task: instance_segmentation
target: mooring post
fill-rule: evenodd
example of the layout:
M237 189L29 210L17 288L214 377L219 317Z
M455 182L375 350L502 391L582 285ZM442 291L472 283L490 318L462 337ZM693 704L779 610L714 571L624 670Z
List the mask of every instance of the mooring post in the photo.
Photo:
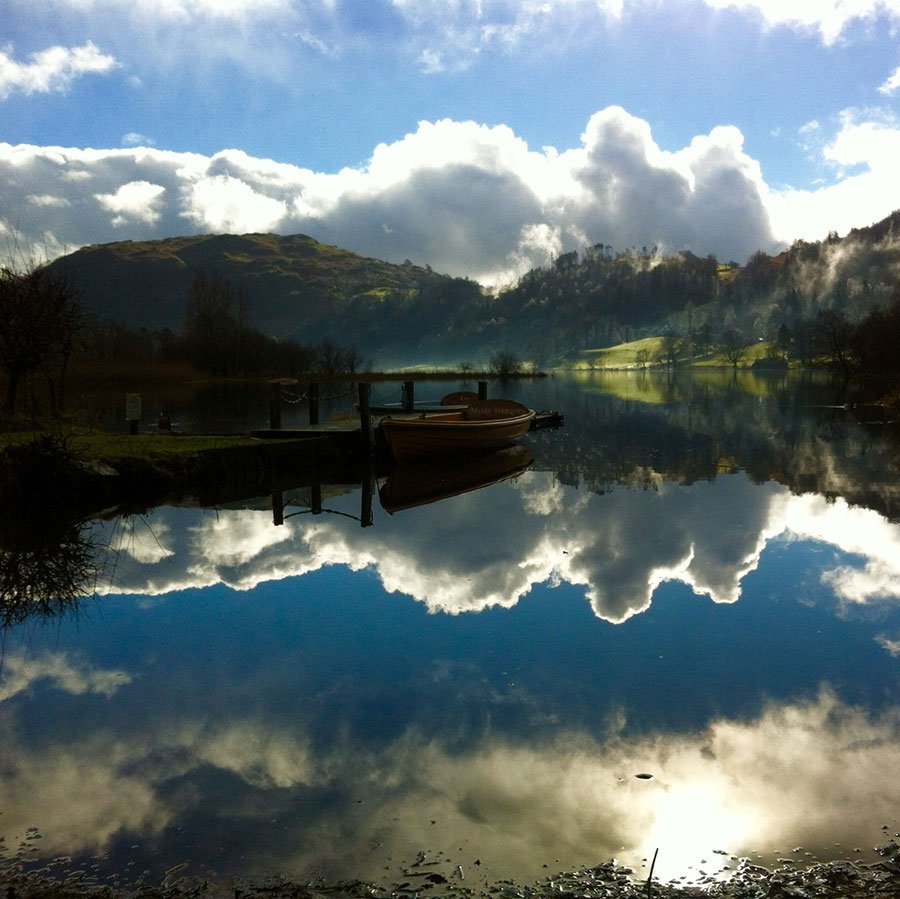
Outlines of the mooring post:
M375 443L370 407L370 384L367 382L358 382L358 403L362 444L365 451L370 456L374 453Z
M273 523L274 526L281 526L284 522L284 508L283 491L277 491L272 493L272 501Z
M414 410L414 381L410 380L403 382L404 411L411 414Z
M319 382L310 382L308 386L309 421L309 425L319 425Z
M270 396L269 409L270 429L275 430L281 429L281 387L279 382L275 381L270 383Z
M321 484L318 480L310 486L311 499L310 502L312 515L322 514L322 501Z
M487 392L488 382L484 380L480 380L478 383L478 394L479 400L487 399Z
M361 527L365 528L373 524L372 501L374 490L374 474L370 463L362 482L361 499L361 506L360 519Z

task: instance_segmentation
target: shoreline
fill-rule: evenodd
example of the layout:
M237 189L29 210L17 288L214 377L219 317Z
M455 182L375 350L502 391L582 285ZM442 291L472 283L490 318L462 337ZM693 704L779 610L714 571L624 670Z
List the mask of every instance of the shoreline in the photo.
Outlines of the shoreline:
M57 859L34 869L22 860L29 843L22 843L16 856L5 860L0 844L0 889L8 899L78 899L91 896L106 899L245 899L322 899L417 899L423 895L440 899L560 899L692 899L715 897L722 899L800 899L807 896L831 899L860 899L873 896L900 897L900 847L893 838L876 850L882 859L868 864L845 859L805 865L782 862L771 869L744 860L725 878L707 874L688 884L654 880L652 865L647 879L636 878L634 870L616 865L615 860L549 876L532 883L519 883L509 879L482 883L467 882L462 866L418 861L402 869L403 878L385 886L362 880L292 879L275 873L258 877L236 877L220 884L188 873L189 863L177 864L163 874L158 884L147 884L142 876L130 882L115 873L101 880L100 875Z

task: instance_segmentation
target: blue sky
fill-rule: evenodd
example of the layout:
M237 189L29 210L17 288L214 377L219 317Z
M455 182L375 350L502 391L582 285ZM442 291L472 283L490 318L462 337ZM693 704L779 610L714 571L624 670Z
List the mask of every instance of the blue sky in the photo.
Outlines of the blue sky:
M653 245L742 261L756 249L774 251L797 238L815 239L875 222L900 206L900 0L281 0L40 0L4 0L0 27L0 225L6 243L53 255L90 243L211 232L299 232L389 261L411 260L489 283L500 283L565 251L602 241L620 249Z

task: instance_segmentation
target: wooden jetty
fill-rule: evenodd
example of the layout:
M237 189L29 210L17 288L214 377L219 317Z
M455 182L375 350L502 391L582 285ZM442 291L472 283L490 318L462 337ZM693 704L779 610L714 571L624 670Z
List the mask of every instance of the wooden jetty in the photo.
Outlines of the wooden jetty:
M370 404L370 383L361 381L357 386L357 401L358 418L324 423L319 421L319 384L312 383L308 386L307 395L309 402L309 425L281 428L280 392L284 381L274 381L270 400L270 427L266 429L253 429L250 436L268 440L317 438L341 451L358 452L372 456L380 454L382 440L378 426L379 419L389 414L394 418L406 415L416 417L433 412L448 412L463 410L467 405L458 403L415 402L413 381L404 382L404 399L402 403L375 405ZM563 423L563 416L558 411L536 411L529 430L560 427ZM487 391L487 382L480 380L477 398L485 399ZM448 395L451 399L473 396L477 394L462 393Z

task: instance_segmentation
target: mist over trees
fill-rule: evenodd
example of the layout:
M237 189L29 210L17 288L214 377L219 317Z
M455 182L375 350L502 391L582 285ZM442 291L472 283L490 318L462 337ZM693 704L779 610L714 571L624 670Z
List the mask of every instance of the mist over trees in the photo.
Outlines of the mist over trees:
M828 360L846 369L870 357L848 345L852 330L870 314L888 307L900 274L900 210L879 223L816 242L798 241L775 257L758 251L742 263L684 251L666 253L657 247L618 249L606 242L566 252L501 289L490 292L470 279L444 276L409 261L395 265L357 256L303 236L223 235L87 248L58 263L77 276L99 321L135 327L158 352L188 355L206 372L218 375L307 369L324 363L310 358L310 348L320 347L319 357L335 356L336 347L358 348L338 364L348 370L358 370L362 353L378 367L423 361L454 364L461 358L486 362L498 346L527 364L547 368L576 353L649 337L663 338L663 352L636 364L681 365L711 354L724 355L729 365L745 365L750 346L768 346L770 365ZM110 324L97 325L112 343L127 339Z
M850 343L855 327L872 313L887 306L900 279L900 212L874 226L853 231L843 239L832 233L822 242L798 241L780 255L756 252L742 265L684 252L664 256L656 247L616 251L608 244L596 244L582 252L563 253L549 266L531 271L496 297L495 310L501 310L505 342L523 349L527 357L543 365L559 357L651 337L661 338L657 355L634 359L635 364L680 365L715 353L734 366L745 363L750 347L762 343L769 349L767 364L829 362L846 372L866 362L867 356L856 352Z

